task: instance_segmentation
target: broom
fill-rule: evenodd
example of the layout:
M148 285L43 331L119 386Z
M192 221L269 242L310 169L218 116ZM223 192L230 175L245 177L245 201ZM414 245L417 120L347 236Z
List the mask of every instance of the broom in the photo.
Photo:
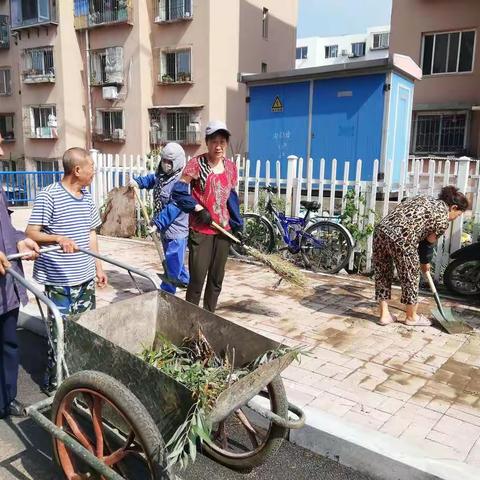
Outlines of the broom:
M271 269L283 279L296 286L305 287L307 282L305 277L299 269L277 255L271 254L265 254L254 248L246 245L236 237L215 222L210 223L213 227L236 243L241 244L247 253Z

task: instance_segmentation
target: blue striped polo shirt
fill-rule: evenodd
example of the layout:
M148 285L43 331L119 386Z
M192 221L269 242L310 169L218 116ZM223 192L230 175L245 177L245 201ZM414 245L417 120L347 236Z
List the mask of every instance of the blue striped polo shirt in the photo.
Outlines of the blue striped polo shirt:
M90 241L90 232L101 224L99 214L91 196L86 189L82 189L83 197L77 198L67 191L61 182L56 182L43 189L36 198L29 222L30 225L41 225L45 233L65 236L73 240L80 247L88 249ZM95 260L92 256L79 252L68 254L58 251L43 254L35 261L33 275L34 279L41 284L59 286L74 286L79 285L94 278L96 273Z

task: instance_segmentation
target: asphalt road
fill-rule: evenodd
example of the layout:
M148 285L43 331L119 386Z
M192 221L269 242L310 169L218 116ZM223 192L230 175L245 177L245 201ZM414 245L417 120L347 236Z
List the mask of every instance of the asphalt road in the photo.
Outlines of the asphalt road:
M280 479L291 480L373 480L372 478L340 465L335 462L286 442L274 458L264 465L247 474L238 473L223 467L203 455L199 455L195 464L188 467L186 471L178 473L184 480L276 480ZM28 418L20 419L0 420L0 480L59 480L63 478L52 461L51 439L49 435ZM27 331L19 332L22 356L18 399L27 404L43 399L43 395L38 389L45 363L46 349L45 340Z

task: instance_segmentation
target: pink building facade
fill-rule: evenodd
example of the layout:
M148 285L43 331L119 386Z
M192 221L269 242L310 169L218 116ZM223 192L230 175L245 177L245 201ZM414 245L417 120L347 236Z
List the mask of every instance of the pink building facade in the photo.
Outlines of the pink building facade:
M412 122L412 134L411 153L418 155L468 155L480 158L480 49L478 45L480 21L480 4L475 0L393 0L391 24L390 51L407 55L414 59L422 68L424 79L416 84L414 100L414 112Z
M95 148L105 153L145 155L170 141L178 141L190 156L204 150L203 135L207 120L214 118L226 121L232 131L232 152L241 153L245 150L246 87L237 81L238 73L293 69L295 60L297 1L281 2L273 0L121 0L37 0L30 6L23 0L0 1L0 131L5 139L5 155L0 170L5 168L34 170L57 169L64 150L73 146Z

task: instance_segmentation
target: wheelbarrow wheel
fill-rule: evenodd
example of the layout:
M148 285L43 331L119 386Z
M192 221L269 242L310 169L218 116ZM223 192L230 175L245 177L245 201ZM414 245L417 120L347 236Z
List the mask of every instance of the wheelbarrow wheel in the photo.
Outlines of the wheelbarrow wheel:
M136 396L117 380L103 373L95 371L82 371L72 375L61 384L55 395L51 415L53 423L69 434L84 447L126 479L138 479L161 480L169 478L168 474L165 444L151 416ZM53 448L55 459L68 480L87 478L97 478L98 474L87 464L77 456L62 442L54 437Z
M221 422L213 426L211 440L204 443L203 448L208 455L223 465L236 470L248 471L264 463L267 459L276 454L288 432L287 428L279 426L263 418L258 422L259 417L248 409L243 407ZM288 412L288 403L282 379L277 375L261 394L270 400L270 410L281 417L287 418Z

